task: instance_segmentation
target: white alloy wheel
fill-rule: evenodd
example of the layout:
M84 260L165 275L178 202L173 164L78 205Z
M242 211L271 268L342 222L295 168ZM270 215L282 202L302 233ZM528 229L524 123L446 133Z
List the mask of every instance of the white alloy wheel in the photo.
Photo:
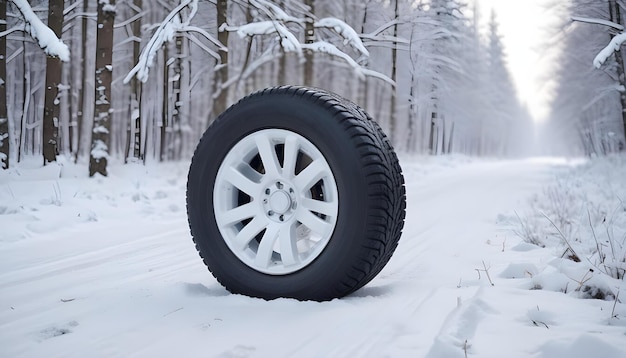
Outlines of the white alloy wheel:
M333 173L327 161L317 147L301 135L284 129L264 129L248 135L238 142L228 153L219 167L214 187L213 206L218 229L229 248L242 262L257 271L274 275L285 275L299 270L310 264L324 249L332 236L338 213L339 198Z

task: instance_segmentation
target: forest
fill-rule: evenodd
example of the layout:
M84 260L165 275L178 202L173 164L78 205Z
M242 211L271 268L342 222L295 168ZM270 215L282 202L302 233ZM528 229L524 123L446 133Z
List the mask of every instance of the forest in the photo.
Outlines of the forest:
M550 116L545 131L553 150L595 156L624 150L626 145L626 82L623 51L619 51L623 38L626 1L620 0L571 0L564 2L552 1L553 10L560 14L562 21L547 46L553 46L559 50L554 57L553 86L553 97Z
M399 152L437 155L452 153L480 156L517 156L531 154L536 135L532 117L516 95L495 13L489 14L488 28L481 32L479 22L484 15L478 5L456 0L351 0L341 1L319 0L48 0L3 0L0 4L0 158L3 169L28 159L49 163L61 158L89 165L89 173L106 175L107 161L164 161L190 158L199 138L214 118L243 96L267 87L291 84L326 88L359 104L377 120ZM559 44L551 119L543 126L554 151L592 155L622 150L624 146L624 63L621 52L611 53L597 69L592 60L623 29L622 0L557 2L552 9L562 14L563 23L551 40ZM44 42L43 23L61 40ZM53 51L54 45L68 49L67 57Z

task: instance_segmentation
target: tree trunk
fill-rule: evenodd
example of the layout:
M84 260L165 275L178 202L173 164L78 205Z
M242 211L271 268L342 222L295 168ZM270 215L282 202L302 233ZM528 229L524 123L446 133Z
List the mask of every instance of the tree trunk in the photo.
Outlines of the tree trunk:
M215 74L215 89L217 96L213 104L213 118L216 118L220 114L226 110L228 103L228 89L224 87L224 83L229 79L228 63L229 59L228 52L220 51L220 63L218 64L219 68ZM219 31L219 27L226 23L227 23L228 1L226 0L217 0L217 15L218 37L219 42L226 47L228 46L229 35L229 31Z
M394 143L395 135L396 123L397 115L396 111L397 93L396 88L392 88L391 93L390 113L389 128L389 137L391 142ZM397 49L399 43L395 42L392 48L392 66L391 79L397 83ZM395 8L394 12L395 16L395 20L399 18L399 1L395 0ZM396 38L398 37L398 24L396 23L393 27L393 37Z
M6 59L7 55L6 40L6 36L2 36L0 39L0 169L9 169L9 132L7 110L6 79L7 81L6 70ZM0 18L5 21L0 20L0 33L6 31L6 15L7 1L0 1Z
M184 37L179 35L175 39L175 59L173 67L174 76L171 81L172 85L172 91L171 95L173 99L169 132L168 145L168 159L171 160L175 159L178 155L177 150L180 147L176 144L181 140L182 135L181 132L181 80L183 68L183 61L184 57L183 50L183 43Z
M110 108L112 72L113 28L115 15L114 4L114 0L109 0L108 5L101 1L98 2L98 8L96 44L95 102L94 123L92 131L92 140L89 167L89 173L91 177L97 173L107 177L107 162L109 154L110 132Z
M314 0L305 0L305 4L308 8L308 13L311 15L306 17L305 30L305 44L310 44L315 42L314 15ZM304 76L303 83L307 86L313 86L314 66L314 52L310 50L305 50Z
M243 63L239 71L239 73L235 93L238 97L241 93L241 88L244 88L244 92L248 92L245 90L246 86L244 86L245 82L248 82L248 78L244 79L243 75L250 62L254 40L254 38L252 37L247 40L246 51L244 57ZM248 5L245 10L246 16L246 23L252 23L254 20L251 11L252 10L249 4ZM278 84L281 84L280 78ZM284 53L281 46L281 51Z
M81 22L81 39L82 44L81 49L80 64L81 68L80 75L81 76L80 83L80 87L78 93L78 99L76 121L76 129L74 137L74 146L75 161L77 161L81 151L82 133L84 124L85 100L85 94L87 83L87 55L88 23L89 19L85 16L83 16ZM83 13L88 13L89 9L89 1L83 1Z
M127 143L126 158L131 157L140 160L142 159L141 136L141 115L140 106L142 83L134 75L130 82L131 90L130 113L131 117L128 124L127 137ZM135 40L133 43L133 63L135 64L139 62L139 57L141 53L140 42ZM132 27L133 35L139 38L142 38L141 21L141 17L136 19ZM143 5L141 0L134 0L134 4L137 9L141 9ZM130 147L132 144L132 155Z
M365 107L368 102L368 94L369 84L368 77L366 76L357 82L362 88L358 93L357 98L359 98L357 103L359 103ZM363 17L362 20L361 33L364 34L366 33L366 26L368 18L368 6L371 1L367 1L364 5Z
M451 154L452 150L452 144L454 137L454 122L452 122L451 128L449 136L448 143L447 153L450 154Z
M621 86L621 88L626 88L626 77L624 64L624 60L621 51L615 51L614 54L617 64L617 72L619 83ZM624 138L620 141L621 143L619 150L622 151L626 150L626 94L624 91L620 91L620 97L622 120L623 127L624 133ZM615 0L609 0L610 8L610 20L618 24L623 25L621 13L620 6Z
M49 56L47 58L45 92L43 126L43 149L44 165L50 162L54 162L58 153L59 91L59 85L61 81L61 61L57 58ZM50 0L48 3L48 27L53 30L57 37L60 38L62 33L64 0Z
M166 151L167 128L169 124L170 103L169 102L170 93L169 68L169 44L165 43L163 50L163 55L164 59L163 64L163 78L162 89L163 93L161 121L159 123L159 161L165 161Z
M436 154L435 143L435 130L436 124L437 114L434 110L431 115L430 135L429 136L429 152L432 156Z

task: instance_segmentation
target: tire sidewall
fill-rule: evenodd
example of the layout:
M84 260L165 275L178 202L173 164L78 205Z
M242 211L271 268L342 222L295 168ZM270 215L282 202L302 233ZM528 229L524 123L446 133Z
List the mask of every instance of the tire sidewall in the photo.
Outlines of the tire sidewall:
M320 100L316 102L315 97L292 96L287 94L273 93L268 96L251 96L241 101L219 117L205 133L193 157L188 179L188 213L193 235L199 250L210 270L229 290L238 293L265 298L288 297L307 299L325 300L344 295L350 290L344 283L361 250L361 240L365 235L368 203L366 182L358 150L342 120L351 114ZM307 266L298 271L285 275L268 275L255 270L239 260L226 244L219 231L213 209L213 190L217 173L223 160L232 148L245 137L262 129L284 129L303 136L319 149L326 159L334 175L339 197L339 210L334 231L327 245L318 257Z

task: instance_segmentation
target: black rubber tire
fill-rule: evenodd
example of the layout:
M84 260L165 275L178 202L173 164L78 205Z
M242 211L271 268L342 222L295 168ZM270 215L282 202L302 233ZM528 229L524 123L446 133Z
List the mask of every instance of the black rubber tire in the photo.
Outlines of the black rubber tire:
M362 287L376 276L390 259L399 241L404 223L406 203L404 181L398 159L388 139L377 124L358 106L336 95L322 90L302 87L287 86L267 89L245 97L218 117L203 135L194 154L189 171L187 189L187 213L193 241L205 264L221 284L230 292L268 299L283 297L305 300L325 301L345 296ZM259 272L240 261L228 247L219 231L213 211L213 190L218 169L230 149L249 133L272 128L283 129L297 133L310 141L321 151L333 172L340 198L337 220L331 239L320 255L307 266L295 272L283 275L272 275Z

